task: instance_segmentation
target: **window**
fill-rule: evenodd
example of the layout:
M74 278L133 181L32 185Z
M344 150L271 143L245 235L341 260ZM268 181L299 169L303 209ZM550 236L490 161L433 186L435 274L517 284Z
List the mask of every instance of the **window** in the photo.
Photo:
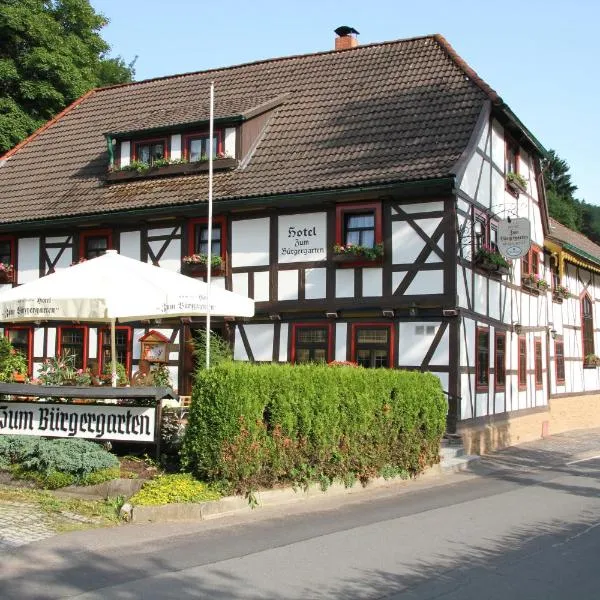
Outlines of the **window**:
M536 389L541 389L543 385L543 372L542 349L542 344L541 339L535 338L534 342L535 360L535 381Z
M206 255L208 252L208 219L204 218L202 219L194 219L190 221L188 252L189 255L198 254ZM225 217L217 217L213 219L212 228L211 256L221 258L221 268L223 268L225 263L226 249L226 221ZM216 265L213 261L213 267Z
M476 337L476 390L483 391L488 391L489 375L489 330L485 328L477 328Z
M115 330L116 354L116 360L124 366L127 374L129 375L131 367L131 328L126 326L117 326ZM98 341L99 346L98 359L98 373L101 374L107 365L111 366L111 348L110 329L104 328L99 330Z
M167 139L157 139L135 142L133 145L133 155L131 159L152 165L157 160L163 159L167 157Z
M518 341L518 386L520 390L524 390L527 386L527 349L526 338L523 336L519 336Z
M362 366L369 368L378 368L382 367L389 368L393 368L393 331L391 325L368 324L360 325L354 324L352 327L352 360Z
M14 263L14 258L15 254L14 249L14 239L6 237L0 237L0 263L11 265L15 264Z
M592 305L590 297L587 294L583 296L581 303L582 337L583 343L583 354L584 360L587 356L595 354L594 335L594 325L593 320Z
M202 160L208 160L210 148L209 133L204 131L204 133L192 134L184 136L184 158L190 162L194 162ZM223 154L222 130L215 130L212 145L212 154L214 158Z
M522 276L529 275L539 275L540 254L540 250L536 247L532 246L527 254L523 256L521 260Z
M381 205L378 203L367 203L369 204L341 205L337 206L336 211L336 244L343 245L351 244L364 246L369 248L373 248L378 244L382 244L382 232Z
M473 217L473 252L485 247L486 248L496 252L498 251L497 241L498 237L498 223L485 213L475 210Z
M506 383L506 334L503 332L495 332L495 389L499 391L504 390Z
M561 338L561 340L555 340L554 344L555 350L555 357L556 379L556 383L560 385L565 383L565 371L564 348L564 342Z
M292 331L292 362L298 363L317 362L329 362L331 349L330 345L331 337L330 325L313 324L294 324Z
M506 141L505 160L505 173L519 173L519 148L518 144L508 137Z
M96 230L94 231L90 231L82 232L80 236L80 258L90 259L105 254L106 250L112 248L112 233L108 230Z
M22 353L27 360L28 366L28 375L32 374L33 353L32 334L32 330L30 327L20 326L12 326L10 327L6 327L4 331L6 337L8 338L14 349Z
M75 356L74 366L77 368L85 368L87 363L86 351L87 341L87 330L83 327L58 327L58 353L63 355L67 353Z

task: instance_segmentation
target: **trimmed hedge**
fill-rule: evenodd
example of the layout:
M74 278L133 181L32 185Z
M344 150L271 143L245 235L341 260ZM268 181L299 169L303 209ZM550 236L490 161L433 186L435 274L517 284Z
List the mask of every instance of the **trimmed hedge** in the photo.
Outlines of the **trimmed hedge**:
M386 473L418 474L426 467L439 461L439 444L445 428L446 403L438 377L428 373L315 365L286 365L225 362L208 371L198 371L181 452L183 466L205 481L220 483L227 491L244 492L280 484L306 485L316 480L326 487L336 478L350 484L357 478L364 484L371 478Z

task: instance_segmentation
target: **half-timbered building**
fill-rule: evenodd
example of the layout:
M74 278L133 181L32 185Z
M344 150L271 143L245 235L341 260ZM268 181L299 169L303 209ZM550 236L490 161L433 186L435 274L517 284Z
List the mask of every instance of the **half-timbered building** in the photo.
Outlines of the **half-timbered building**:
M255 318L215 320L215 329L232 343L235 359L258 361L354 361L364 366L430 370L439 376L449 397L450 429L546 406L553 387L548 378L549 337L552 297L537 281L551 281L542 253L548 221L539 163L545 150L498 95L438 35L360 46L352 28L339 28L335 50L150 80L90 91L0 160L0 260L9 266L3 285L18 285L114 248L122 254L196 277L206 276L203 258L210 242L215 257L212 283L251 297L257 302ZM80 323L48 324L39 322L26 327L6 325L5 333L28 355L32 376L44 358L68 349L76 353L80 365L102 370L108 347L107 330ZM170 339L169 369L180 394L190 393L194 333L204 325L200 318L175 322L142 322L118 329L118 357L130 373L140 366L140 339L152 329ZM531 222L533 244L528 256L506 268L480 260L482 250L495 251L498 221L509 217L526 217ZM208 239L208 153L214 156L212 241ZM215 135L209 140L209 83L215 85Z

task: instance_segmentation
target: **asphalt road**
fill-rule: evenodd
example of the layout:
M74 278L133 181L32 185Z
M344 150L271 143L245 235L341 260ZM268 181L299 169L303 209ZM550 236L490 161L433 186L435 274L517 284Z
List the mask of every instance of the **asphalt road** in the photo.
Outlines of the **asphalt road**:
M80 600L172 599L183 600L190 598L242 599L479 599L599 599L600 595L600 438L597 430L578 438L577 453L568 438L556 438L486 458L474 467L474 473L421 482L401 490L390 488L343 498L321 499L303 504L262 510L245 516L193 524L134 526L64 535L16 550L0 562L0 599L76 598Z

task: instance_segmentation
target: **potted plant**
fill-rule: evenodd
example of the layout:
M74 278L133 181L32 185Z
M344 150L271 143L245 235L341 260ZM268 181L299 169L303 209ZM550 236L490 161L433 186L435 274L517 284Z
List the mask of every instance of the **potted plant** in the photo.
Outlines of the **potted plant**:
M372 247L352 244L340 245L336 243L333 247L332 260L339 263L365 261L371 262L380 260L383 256L384 251L383 244L379 243Z
M203 274L207 271L208 257L206 253L198 253L182 257L182 272L189 274ZM212 272L221 273L224 269L223 260L221 256L217 254L213 254L211 257L211 268Z
M506 175L506 185L510 190L518 195L520 191L521 192L525 192L527 189L527 181L523 176L518 173L512 172L508 172Z
M548 282L544 279L533 273L529 273L522 277L522 283L523 287L527 288L531 291L535 291L539 290L546 291L549 287Z
M600 366L600 357L592 353L587 355L586 355L584 359L584 366L589 367L593 367Z
M557 285L556 285L553 291L553 299L557 301L561 301L561 303L563 299L567 299L570 295L568 288L559 284Z
M502 274L507 274L509 270L510 265L506 259L501 255L499 251L492 247L487 245L483 245L478 248L475 254L474 261L475 265L480 268L489 272L494 272Z
M0 283L13 283L14 279L14 268L12 264L4 263L0 262Z
M22 382L26 381L27 375L27 360L25 356L14 348L7 337L1 335L0 340L0 382Z

